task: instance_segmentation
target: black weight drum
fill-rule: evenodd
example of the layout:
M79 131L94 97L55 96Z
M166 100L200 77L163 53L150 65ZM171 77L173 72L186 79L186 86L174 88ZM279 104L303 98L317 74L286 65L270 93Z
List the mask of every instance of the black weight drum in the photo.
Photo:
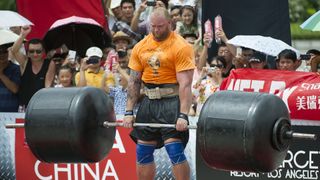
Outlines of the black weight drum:
M25 121L26 140L32 152L39 160L47 162L97 162L103 159L109 152L112 148L115 136L115 128L103 128L103 121L115 122L115 117L113 105L111 100L102 89L90 87L83 88L53 88L43 89L37 92L32 98L28 106L26 113Z
M269 172L275 169L281 164L285 157L289 146L284 145L281 150L275 147L273 137L274 125L280 118L285 119L289 119L289 114L286 106L280 98L274 95L269 94L229 91L221 91L215 93L209 97L203 107L198 121L197 140L197 145L203 159L211 168L237 171L260 172Z

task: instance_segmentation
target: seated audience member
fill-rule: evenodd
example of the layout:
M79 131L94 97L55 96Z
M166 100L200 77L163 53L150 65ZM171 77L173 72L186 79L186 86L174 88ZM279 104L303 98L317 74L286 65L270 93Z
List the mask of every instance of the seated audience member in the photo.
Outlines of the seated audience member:
M250 59L249 57L249 64L250 68L255 69L268 69L267 64L266 55L260 52L256 51L256 53L255 51L251 57Z
M80 70L76 75L75 78L75 82L77 87L91 86L104 89L102 85L102 79L105 73L103 69L103 68L100 67L100 62L103 55L103 53L101 49L97 47L90 47L86 52L86 58L83 58L81 63ZM111 85L113 86L115 82L114 83L114 79L112 75L111 75L105 80L108 82L105 82L108 86Z
M58 77L58 81L57 85L54 86L56 87L72 87L73 85L73 68L72 68L68 65L64 65L60 67L57 73Z
M297 57L296 53L292 50L288 49L285 49L278 54L276 62L277 64L277 69L280 70L294 71L300 66L301 62L301 60L298 60Z
M20 82L20 70L19 66L10 61L9 62L8 56L9 58L9 53L8 48L12 46L12 43L8 44L4 44L0 45L0 112L17 112L19 106L17 93L18 93Z
M128 35L121 31L117 31L119 32L116 32L113 36L112 40L114 45L115 45L115 49L116 51L123 50L127 50L131 44L132 40L131 39Z
M196 110L196 115L200 115L199 114L203 105L208 97L213 93L217 91L221 84L223 79L222 73L226 65L225 59L222 57L218 56L213 58L211 62L209 67L203 67L201 74L199 78L195 84L193 86L193 94L195 97L197 101Z

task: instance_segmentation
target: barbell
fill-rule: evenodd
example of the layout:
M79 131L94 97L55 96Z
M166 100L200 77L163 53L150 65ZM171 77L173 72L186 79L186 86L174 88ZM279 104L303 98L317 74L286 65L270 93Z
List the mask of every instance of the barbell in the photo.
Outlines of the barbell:
M202 108L197 125L189 125L188 129L197 129L197 146L202 157L208 166L215 169L255 172L270 172L277 168L284 159L291 143L292 139L317 139L315 134L296 133L292 131L287 108L283 101L277 96L269 94L228 91L219 91L209 97ZM114 142L116 127L124 124L117 122L112 102L105 92L97 88L89 87L82 88L57 88L41 89L30 100L25 117L25 123L15 124L6 124L7 128L25 127L26 142L34 155L41 161L52 163L62 163L97 162L105 158L112 148ZM133 123L133 126L146 126L154 128L175 128L174 124Z

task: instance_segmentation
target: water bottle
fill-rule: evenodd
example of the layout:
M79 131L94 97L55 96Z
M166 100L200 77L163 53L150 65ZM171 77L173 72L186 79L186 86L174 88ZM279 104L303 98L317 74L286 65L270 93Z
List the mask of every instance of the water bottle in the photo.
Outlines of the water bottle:
M214 20L214 27L215 33L216 35L217 31L221 29L222 27L222 19L220 15L217 15ZM215 35L215 40L217 44L221 44L221 39L216 36Z
M115 50L111 50L108 54L107 59L105 63L105 70L107 74L108 72L108 77L106 78L110 79L108 78L113 78L109 76L113 76L114 81L114 85L117 86L119 85L119 75L116 69L113 69L114 64L118 62L118 54Z
M205 23L204 25L205 29L205 33L210 35L210 37L209 46L208 46L210 49L213 37L213 30L211 21L208 19Z

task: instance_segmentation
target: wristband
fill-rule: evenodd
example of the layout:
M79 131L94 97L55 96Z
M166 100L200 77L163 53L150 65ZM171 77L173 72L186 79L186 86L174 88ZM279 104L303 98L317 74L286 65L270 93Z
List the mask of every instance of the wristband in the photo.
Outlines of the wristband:
M125 114L123 115L126 116L133 116L134 115L133 110L126 110Z
M183 113L179 113L178 119L179 118L183 119L189 122L188 117L188 115Z

